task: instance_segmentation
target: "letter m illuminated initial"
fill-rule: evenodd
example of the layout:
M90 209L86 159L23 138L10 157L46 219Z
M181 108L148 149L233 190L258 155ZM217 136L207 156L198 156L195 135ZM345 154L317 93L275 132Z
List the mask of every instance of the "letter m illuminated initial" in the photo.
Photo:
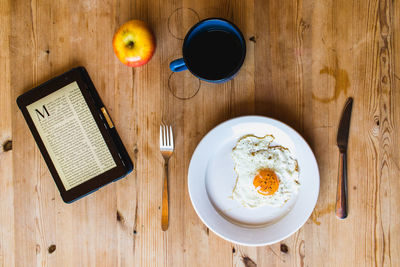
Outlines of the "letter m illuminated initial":
M43 119L47 116L51 116L50 115L46 107L45 106L44 104L42 107L42 111L40 111L37 109L35 109L36 114L39 121L42 119Z

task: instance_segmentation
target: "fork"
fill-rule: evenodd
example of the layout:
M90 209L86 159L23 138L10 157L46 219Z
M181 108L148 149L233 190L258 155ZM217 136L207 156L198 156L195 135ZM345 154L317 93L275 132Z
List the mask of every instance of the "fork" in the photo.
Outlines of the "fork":
M168 165L169 159L173 153L174 145L172 127L168 126L161 122L160 129L160 150L162 155L164 159L164 181L163 186L162 205L162 209L161 226L163 231L167 230L169 225L168 204L169 201L168 196Z

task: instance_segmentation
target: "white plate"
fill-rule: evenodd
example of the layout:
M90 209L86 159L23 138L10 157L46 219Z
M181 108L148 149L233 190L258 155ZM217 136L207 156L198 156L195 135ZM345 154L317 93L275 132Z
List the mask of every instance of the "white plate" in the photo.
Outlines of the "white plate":
M188 177L188 184L189 194L195 211L206 226L222 238L234 243L250 246L260 246L279 242L296 232L307 220L315 207L319 191L319 175L318 166L314 155L310 147L300 135L290 127L274 119L258 116L244 116L227 121L219 125L212 130L201 140L192 157L189 168ZM261 137L271 133L275 138L274 143L287 147L298 160L300 174L299 181L301 185L297 196L288 201L283 207L277 208L268 206L252 209L246 208L231 197L237 176L234 170L234 164L231 156L231 152L238 139L246 134L253 134Z

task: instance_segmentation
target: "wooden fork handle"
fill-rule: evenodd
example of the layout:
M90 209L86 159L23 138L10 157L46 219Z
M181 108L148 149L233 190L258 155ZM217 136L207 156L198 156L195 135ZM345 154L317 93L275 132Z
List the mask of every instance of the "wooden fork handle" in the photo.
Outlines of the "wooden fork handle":
M348 213L347 212L347 157L346 152L340 152L339 164L338 183L337 188L336 209L336 216L340 219L344 219L346 218Z
M164 181L163 185L162 204L162 215L161 222L162 230L165 231L168 229L169 224L168 205L169 200L168 197L168 160L164 165Z

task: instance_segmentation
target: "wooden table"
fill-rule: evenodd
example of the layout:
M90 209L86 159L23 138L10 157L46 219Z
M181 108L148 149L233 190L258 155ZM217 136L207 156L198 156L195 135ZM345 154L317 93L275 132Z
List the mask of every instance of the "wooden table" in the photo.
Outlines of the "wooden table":
M0 5L0 141L3 146L0 151L0 266L263 266L400 266L400 162L400 88L400 44L400 1L341 0L331 1L215 1L211 0L183 1L101 1L1 0ZM313 215L298 232L280 243L266 247L252 248L234 245L218 237L201 222L191 205L187 189L187 170L192 153L203 136L216 125L230 118L250 114L264 115L281 120L299 131L313 148L319 164L321 179L320 196ZM128 177L70 205L64 204L15 101L19 94L78 64L86 67L110 113L136 167ZM167 63L181 55L182 38L192 24L207 17L223 17L237 24L246 37L247 55L243 68L234 80L218 85L201 82L198 94L186 101L172 96L190 97L200 83L187 73L171 74ZM114 55L111 43L113 34L122 23L133 18L146 20L157 36L157 50L152 60L144 67L132 69L121 64ZM338 150L335 144L338 121L345 101L348 96L354 96L354 104L349 147L349 217L341 222L334 215L338 161ZM170 163L170 229L162 233L160 223L163 161L157 146L160 120L173 124L177 149Z

